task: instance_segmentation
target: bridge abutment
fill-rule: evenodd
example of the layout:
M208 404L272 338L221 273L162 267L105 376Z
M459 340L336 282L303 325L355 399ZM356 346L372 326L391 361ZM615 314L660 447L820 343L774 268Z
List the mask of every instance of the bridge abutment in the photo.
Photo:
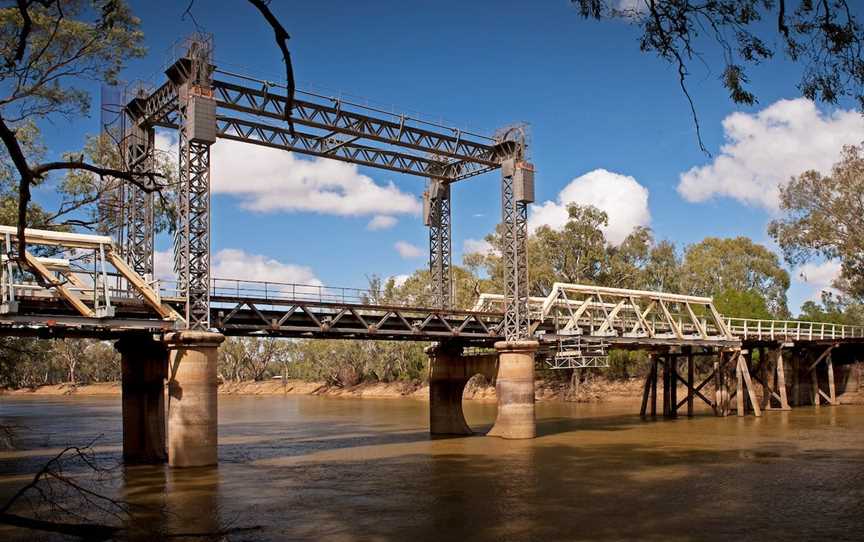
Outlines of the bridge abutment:
M168 464L173 467L190 467L215 465L217 461L217 445L218 441L217 420L217 350L224 338L222 334L203 331L183 331L168 334L165 340L169 350L168 381Z
M121 353L122 392L123 459L126 464L154 464L163 463L167 461L165 406L165 380L168 368L168 351L164 344L153 339L151 335L136 335L124 336L115 343L115 348Z
M499 356L496 389L498 408L496 421L488 435L509 439L519 439L534 438L536 433L534 382L534 356L540 344L536 341L527 340L523 341L504 341L494 344Z

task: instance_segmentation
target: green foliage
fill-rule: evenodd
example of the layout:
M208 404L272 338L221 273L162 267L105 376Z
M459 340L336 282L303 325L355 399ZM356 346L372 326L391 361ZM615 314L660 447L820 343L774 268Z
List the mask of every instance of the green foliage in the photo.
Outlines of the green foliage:
M746 237L739 237L732 239L724 239L709 237L685 250L681 271L682 287L685 293L707 296L715 296L733 290L754 292L764 297L769 313L775 317L788 317L786 295L790 282L789 274L781 267L778 256L766 247L758 244Z
M644 376L649 371L649 358L647 353L642 351L610 350L608 358L609 364L609 368L604 371L607 377L614 379L628 379L637 376Z
M715 306L721 314L741 318L770 319L773 317L767 306L766 301L764 296L758 292L753 290L739 290L730 288L721 292L713 297Z
M69 117L89 114L91 98L85 86L87 80L115 83L126 59L144 56L143 35L139 28L140 21L133 16L127 4L121 0L111 0L110 9L104 10L108 1L62 0L58 2L33 2L29 8L32 24L24 56L19 62L16 58L23 19L17 6L11 6L0 9L0 55L4 60L4 67L0 71L0 83L9 91L2 101L2 112L5 119L11 123L58 114Z
M864 304L856 301L851 302L841 296L837 296L828 291L823 291L820 302L809 300L802 305L799 319L804 321L834 323L848 325L864 325Z
M127 60L144 56L143 35L139 28L139 22L123 0L62 0L55 2L25 2L32 25L21 50L23 17L16 3L0 8L0 56L4 60L0 72L0 117L13 131L31 169L46 158L46 150L42 144L39 123L65 121L89 115L92 98L88 88L93 82L116 84L118 75ZM62 179L36 177L32 184L53 183L54 194L60 196L59 208L50 212L35 202L29 206L28 224L34 227L54 229L89 228L96 224L96 203L99 193L106 187L93 174L71 170ZM0 151L0 223L12 225L18 222L17 208L19 173L13 164L5 144ZM92 163L115 167L119 161L107 157L98 138L90 137L81 150L66 149L62 161L76 162L85 158ZM110 141L112 154L118 156L118 142Z
M431 275L428 269L419 269L409 276L401 285L397 286L395 278L391 277L386 280L374 275L369 278L368 294L364 297L363 302L382 305L408 305L424 307L431 307L435 304L431 284ZM488 282L475 276L470 270L464 267L453 265L450 270L453 283L453 307L468 310L475 304L484 285Z
M220 346L218 362L220 376L226 380L238 381L261 380L278 376L314 381L321 381L331 385L347 387L366 382L420 381L426 378L428 369L427 357L423 350L424 344L401 342L334 340L282 340L267 338L230 337Z
M23 388L62 383L67 382L81 384L118 381L120 377L120 357L110 342L78 339L54 340L23 338L1 338L0 343L0 387Z
M782 248L785 257L791 264L799 264L818 256L830 259L839 259L841 263L841 276L835 286L860 301L864 301L864 195L864 158L861 147L849 146L844 148L840 161L834 165L830 176L824 176L815 171L808 171L795 178L785 187L781 187L780 204L785 216L770 223L769 232Z

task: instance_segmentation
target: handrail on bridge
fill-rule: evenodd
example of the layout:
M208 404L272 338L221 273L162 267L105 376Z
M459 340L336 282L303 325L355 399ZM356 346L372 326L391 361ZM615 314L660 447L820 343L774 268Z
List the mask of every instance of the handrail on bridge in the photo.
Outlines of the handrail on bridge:
M734 335L747 339L770 340L778 339L788 340L826 340L864 338L864 326L832 323L794 320L778 320L726 317L727 324Z

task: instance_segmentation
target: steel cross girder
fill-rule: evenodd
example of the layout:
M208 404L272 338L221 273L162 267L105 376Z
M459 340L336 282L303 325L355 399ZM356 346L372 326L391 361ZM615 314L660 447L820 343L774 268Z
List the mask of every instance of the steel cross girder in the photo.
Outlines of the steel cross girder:
M459 133L448 135L406 124L374 117L343 109L338 101L334 101L334 106L295 99L292 111L292 120L297 124L377 141L391 145L408 148L466 161L471 161L497 168L501 164L498 146L493 143L482 143L465 138ZM265 91L218 80L213 83L218 106L227 109L280 120L285 118L286 97Z
M361 114L329 105L297 100L291 117L295 124L328 131L327 136L305 133L289 134L287 129L249 120L219 115L220 137L265 145L322 157L327 157L358 164L427 177L433 176L453 182L494 170L500 166L501 157L515 145L511 141L482 143L466 138L461 133L445 134L397 122ZM283 121L285 100L283 96L222 81L214 81L213 86L218 108L258 117ZM168 81L148 97L137 97L127 105L127 109L140 126L159 126L177 129L179 102L176 85ZM433 160L423 156L355 143L359 140L370 140L400 148L425 152L445 160ZM441 174L433 175L432 170L440 170ZM336 138L335 133L348 137Z
M126 108L130 117L134 119L140 127L164 126L168 122L167 118L170 114L178 109L178 97L176 84L171 81L167 81L148 96L139 96L130 101Z
M461 168L454 164L444 164L426 158L353 143L357 139L339 139L334 136L323 137L301 132L291 135L288 129L237 118L221 116L217 116L217 135L221 138L249 143L343 161L412 175L431 176L447 180L463 178ZM479 174L478 170L469 174Z

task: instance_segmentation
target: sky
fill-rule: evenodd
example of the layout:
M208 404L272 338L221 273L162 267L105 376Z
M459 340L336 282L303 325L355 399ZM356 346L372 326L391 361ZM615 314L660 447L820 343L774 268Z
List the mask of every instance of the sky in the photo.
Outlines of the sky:
M619 243L635 225L650 226L657 240L670 239L681 248L709 236L730 237L746 235L777 250L765 228L778 213L777 186L807 168L828 172L843 145L864 141L864 121L849 102L830 108L804 100L796 88L801 69L779 57L749 72L759 103L751 108L733 105L719 82L719 53L707 44L704 64L694 61L689 83L710 157L699 149L694 124L673 67L638 48L638 29L621 22L584 21L566 0L393 1L321 1L311 2L272 2L272 8L291 35L290 46L298 87L357 100L490 135L498 128L522 121L529 125L530 157L536 168L536 202L530 210L529 226L564 224L567 202L594 204L609 213L608 240ZM370 276L403 276L427 265L427 235L420 213L424 179L221 140L212 147L212 276L361 287ZM276 82L284 79L283 65L269 28L251 6L240 0L197 0L192 11L200 29L213 34L216 66ZM160 85L164 66L177 56L177 42L196 28L183 14L187 1L130 1L141 20L149 55L130 62L122 79ZM452 191L454 263L467 251L485 250L483 240L500 219L499 175L491 172L456 184ZM807 299L816 298L840 269L836 262L817 262L791 269L790 307L794 311ZM55 121L43 128L51 151L79 149L85 134L98 132L98 90L94 92L93 118ZM157 239L157 269L164 274L169 268L170 238ZM171 150L175 134L159 132L158 146ZM35 196L51 199L48 186Z

